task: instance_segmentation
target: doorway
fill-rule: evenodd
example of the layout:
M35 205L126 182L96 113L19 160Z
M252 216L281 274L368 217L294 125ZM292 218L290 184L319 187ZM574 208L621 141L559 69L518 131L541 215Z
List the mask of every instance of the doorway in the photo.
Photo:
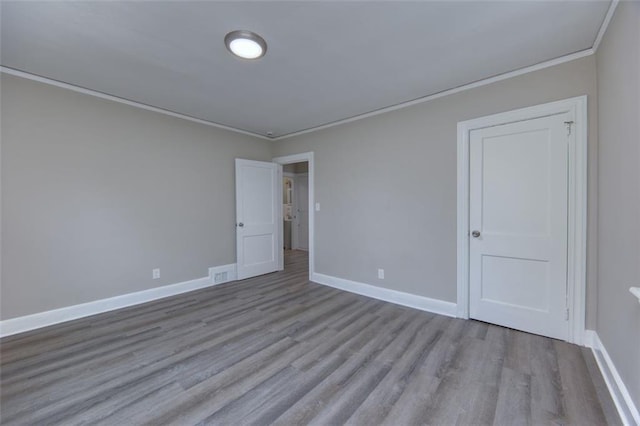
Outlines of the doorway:
M458 123L458 317L472 318L579 344L583 342L585 321L584 312L586 253L586 97L579 97Z
M281 182L282 203L281 204L280 265L281 270L295 267L299 269L301 264L307 265L308 273L310 278L313 271L314 250L313 235L314 212L316 208L313 193L313 152L282 157L274 158L273 162L282 165L283 172Z
M308 203L308 161L283 165L283 217L284 235L283 246L285 250L297 250L308 251L309 208Z

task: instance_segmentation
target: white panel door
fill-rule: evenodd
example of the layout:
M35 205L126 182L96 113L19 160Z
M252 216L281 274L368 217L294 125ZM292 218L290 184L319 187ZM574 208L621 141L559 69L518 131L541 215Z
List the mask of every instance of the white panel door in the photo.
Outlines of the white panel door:
M568 134L564 114L475 130L470 133L470 242L469 251L470 273L470 317L520 330L565 340L568 336L567 305L567 274Z
M273 163L236 159L236 226L237 248L237 273L238 279L243 279L272 272L278 270L278 224L279 216L278 205L279 177L281 173L281 166Z
M308 175L300 175L296 177L295 191L294 195L296 198L296 227L297 245L296 249L308 250L309 217L308 206Z

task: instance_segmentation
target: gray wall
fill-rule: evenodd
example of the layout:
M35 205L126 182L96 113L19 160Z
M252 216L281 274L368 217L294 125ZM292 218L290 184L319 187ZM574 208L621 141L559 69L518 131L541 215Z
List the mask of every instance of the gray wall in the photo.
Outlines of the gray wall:
M595 57L585 58L392 112L276 142L275 155L285 155L309 151L315 151L316 201L321 203L321 210L316 213L316 272L452 302L456 302L456 122L495 113L586 94L589 98L589 176L590 190L589 260L595 259L595 216L597 134L596 119L596 84ZM590 261L588 273L588 326L595 324L596 261ZM382 281L377 279L377 268L384 268L386 279Z
M1 318L6 319L207 276L207 267L235 263L234 194L234 157L269 161L271 157L271 142L261 140L3 74L1 78L2 102L2 156L1 160L2 234ZM151 269L161 267L161 280L151 280Z
M599 139L599 229L598 306L597 331L601 339L637 406L640 407L640 304L628 291L629 286L640 286L640 4L622 1L618 6L597 54Z

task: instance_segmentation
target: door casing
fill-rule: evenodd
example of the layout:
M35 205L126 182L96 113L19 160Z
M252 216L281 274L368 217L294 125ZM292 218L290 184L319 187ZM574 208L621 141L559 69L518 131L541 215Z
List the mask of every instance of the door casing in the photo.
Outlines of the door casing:
M568 212L567 303L569 310L569 342L583 345L585 329L587 212L587 95L568 99L491 115L461 122L457 126L457 317L469 319L469 295L470 291L469 246L470 239L469 218L469 150L470 132L473 130L558 114L568 114L573 122L570 127L576 138L569 144L568 177Z

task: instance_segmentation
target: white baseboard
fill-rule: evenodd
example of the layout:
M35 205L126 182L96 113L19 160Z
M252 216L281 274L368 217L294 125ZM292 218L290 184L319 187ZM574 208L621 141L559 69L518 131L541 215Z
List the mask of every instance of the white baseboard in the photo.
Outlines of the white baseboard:
M636 406L613 362L598 335L594 330L586 330L585 335L585 346L590 347L592 350L595 358L621 419L625 425L640 425L640 412Z
M596 332L593 330L586 329L583 338L583 346L588 348L593 349L595 344Z
M38 313L0 321L0 338L76 319L110 311L159 299L235 280L235 264L209 268L210 276L174 284L113 297ZM211 272L227 272L227 280L214 283L214 276Z
M434 299L394 290L326 275L318 273L313 273L311 277L311 281L339 289L377 299L425 311L452 317L456 317L457 307L455 303Z

